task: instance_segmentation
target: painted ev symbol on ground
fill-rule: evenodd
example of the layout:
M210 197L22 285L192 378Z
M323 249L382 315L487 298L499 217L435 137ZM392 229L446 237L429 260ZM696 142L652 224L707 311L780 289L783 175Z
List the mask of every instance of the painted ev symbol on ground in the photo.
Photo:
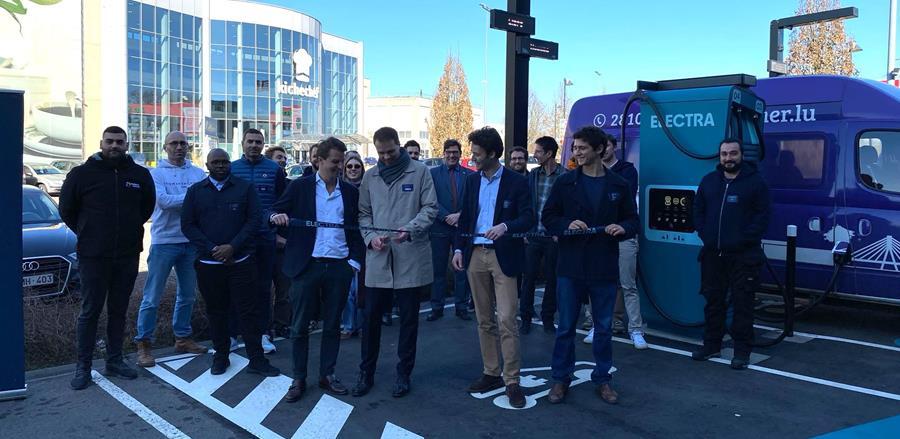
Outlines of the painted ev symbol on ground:
M526 389L532 389L546 386L546 389L530 395L526 395L526 405L521 409L517 409L511 406L505 393L505 387L488 392L482 393L470 393L471 396L480 400L494 397L493 404L498 407L511 410L523 410L532 408L536 406L539 399L549 395L551 382L548 378L540 378L527 372L550 372L552 367L539 367L532 368L521 369L520 386ZM592 362L583 361L575 362L576 370L574 373L576 379L570 383L570 388L590 381L593 368L596 364ZM610 375L616 371L616 367L610 367ZM578 366L590 366L580 368Z

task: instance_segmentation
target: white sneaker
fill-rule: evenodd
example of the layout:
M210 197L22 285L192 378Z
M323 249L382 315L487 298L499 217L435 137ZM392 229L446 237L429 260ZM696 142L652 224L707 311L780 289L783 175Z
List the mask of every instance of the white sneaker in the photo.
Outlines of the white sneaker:
M241 344L236 337L232 337L230 340L230 347L229 351L234 351L239 349L241 345Z
M594 336L594 329L592 328L587 336L583 339L583 343L588 344L592 344Z
M630 333L630 337L632 341L635 348L641 350L648 349L648 345L643 336L643 333L639 331L634 331Z
M276 346L272 342L271 338L267 333L262 336L261 342L264 354L268 354L272 353L276 351Z

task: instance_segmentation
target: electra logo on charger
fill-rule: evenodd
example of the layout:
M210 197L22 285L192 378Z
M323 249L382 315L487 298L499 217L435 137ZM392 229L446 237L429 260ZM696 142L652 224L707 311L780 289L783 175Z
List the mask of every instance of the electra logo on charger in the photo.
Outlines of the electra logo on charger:
M708 112L706 113L688 113L668 114L664 116L664 123L667 128L680 128L685 127L689 128L696 127L715 127L716 125L712 113ZM650 119L651 128L660 128L661 124L659 118L654 115Z

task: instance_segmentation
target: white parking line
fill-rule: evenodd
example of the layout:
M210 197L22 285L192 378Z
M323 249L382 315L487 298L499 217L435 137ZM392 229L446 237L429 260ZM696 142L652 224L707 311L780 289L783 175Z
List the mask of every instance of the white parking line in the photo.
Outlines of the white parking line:
M898 352L900 352L900 347L891 346L863 341L832 336L815 334L802 332L794 331L794 335L812 338L846 343L887 350ZM781 331L781 329L762 325L754 325L755 328L774 331Z
M96 371L92 371L92 378L97 385L115 399L150 425L169 439L190 439L190 437L142 404L123 390L108 380L102 375Z
M322 396L315 406L307 416L302 424L292 437L292 439L312 439L337 438L354 407L353 406L326 394Z
M387 422L380 439L424 439L424 437L418 435L389 422Z

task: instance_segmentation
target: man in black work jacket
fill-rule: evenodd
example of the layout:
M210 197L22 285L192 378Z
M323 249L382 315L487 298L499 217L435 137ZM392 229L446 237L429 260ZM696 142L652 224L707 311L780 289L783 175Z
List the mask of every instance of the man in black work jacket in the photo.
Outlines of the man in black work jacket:
M155 206L155 192L153 180L148 170L134 163L126 153L128 148L126 133L121 127L111 126L104 130L100 144L100 152L93 155L83 164L71 170L62 187L59 208L62 219L78 236L77 252L81 282L82 309L77 322L77 359L75 375L70 384L73 389L81 391L91 383L91 367L96 337L98 320L105 303L108 315L107 330L108 343L105 375L133 379L137 377L137 373L123 363L122 348L126 313L137 273L143 238L143 226L152 214Z
M554 384L547 399L552 403L561 403L565 398L574 374L576 324L582 302L589 297L594 323L593 353L596 365L591 375L592 381L598 386L597 393L607 403L616 404L619 395L610 387L612 359L611 323L619 277L618 260L619 242L634 237L638 227L636 207L630 184L622 177L606 168L602 162L608 138L599 128L588 125L574 133L572 151L580 167L559 177L553 187L542 213L542 222L550 234L559 235L568 230L576 231L599 227L604 227L598 234L559 237L559 252L557 270L557 297L559 320L551 366Z
M730 333L734 343L734 356L731 362L732 369L744 369L748 366L753 338L753 302L765 256L761 247L761 240L770 220L771 210L768 186L753 164L742 162L742 145L738 139L725 139L720 144L718 169L706 175L701 181L694 201L693 214L695 227L703 243L699 258L701 265L701 291L707 301L704 312L706 322L703 347L692 354L693 359L702 361L719 355L724 334L728 304L726 300L729 290L733 307L733 316Z
M271 377L279 375L279 370L269 364L263 353L261 342L262 329L258 321L259 306L254 285L257 274L254 256L255 240L262 218L260 202L254 186L249 182L231 175L231 163L228 155L224 150L217 148L210 151L207 157L209 177L191 186L186 193L182 208L181 223L182 232L198 250L198 258L195 264L199 289L205 301L215 352L211 369L213 375L223 374L230 364L228 319L231 302L237 303L241 331L249 360L247 372Z
M344 162L345 144L336 138L330 137L320 143L317 151L319 167L315 175L301 178L293 182L282 197L273 206L270 222L279 226L288 226L290 218L340 224L348 228L328 228L290 227L288 231L283 270L292 280L290 297L293 308L291 328L293 359L293 381L285 397L285 402L295 402L301 398L306 388L306 382L309 345L309 321L320 308L323 325L318 386L333 394L346 395L349 391L334 375L340 344L340 331L341 315L346 304L352 280L365 256L365 246L358 228L358 206L359 192L357 188L339 177Z

